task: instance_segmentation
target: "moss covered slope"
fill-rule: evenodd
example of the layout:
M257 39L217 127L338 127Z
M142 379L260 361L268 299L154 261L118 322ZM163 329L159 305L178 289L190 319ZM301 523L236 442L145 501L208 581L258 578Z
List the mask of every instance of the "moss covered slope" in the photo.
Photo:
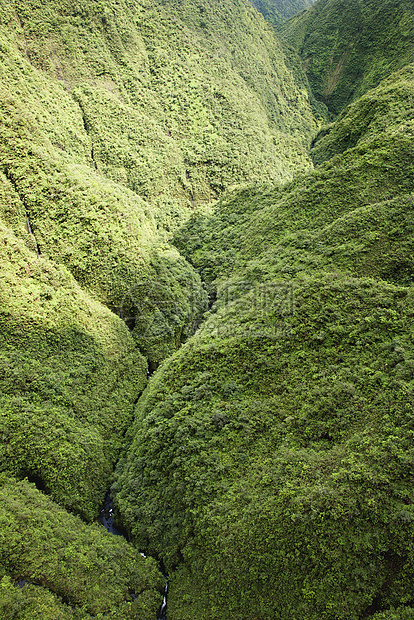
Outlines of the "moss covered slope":
M120 537L109 535L99 524L87 525L78 518L68 513L25 481L20 481L2 476L0 491L1 502L0 517L1 528L0 549L0 609L4 620L15 618L30 620L40 617L44 620L91 620L95 618L154 620L161 602L164 583L155 563L151 558L144 559L139 552ZM28 582L21 590L16 587L15 581L23 579Z
M389 77L344 112L315 142L315 158L326 162L282 188L251 188L223 198L211 215L194 216L176 235L176 244L209 283L211 296L217 298L198 333L164 365L151 381L137 408L137 421L128 438L132 445L120 462L114 487L120 512L134 539L161 556L171 572L170 618L226 618L359 620L368 616L404 618L412 615L414 558L412 550L412 426L414 373L413 306L413 201L412 66L408 66Z
M0 451L2 524L0 609L9 616L83 619L154 618L161 586L153 560L146 561L126 543L82 522L66 510L94 519L121 451L113 488L122 524L136 546L162 560L170 576L169 616L170 620L293 620L358 620L369 617L409 618L414 594L412 455L414 378L412 65L412 8L406 0L357 2L321 1L285 26L284 35L302 55L315 95L341 116L314 139L311 159L308 149L319 127L302 70L247 1L195 2L62 1L0 1L1 120L0 129L0 382ZM160 365L134 410L134 403L147 383L146 368ZM200 276L207 282L213 304L196 334L208 301ZM31 582L20 591L14 585L20 577ZM251 183L234 192L231 186Z
M169 617L174 618L256 618L358 619L376 602L384 608L413 597L412 515L411 510L413 362L413 291L369 280L326 275L299 283L270 283L255 287L214 313L193 338L161 368L140 401L130 450L118 467L117 504L134 540L162 558L170 572Z
M1 469L20 477L28 476L63 506L92 518L96 516L121 445L122 437L132 418L133 403L145 385L147 362L137 349L131 335L123 322L100 303L88 296L79 286L68 271L31 251L5 227L1 225L1 325L0 348L1 414L1 438L0 449Z
M78 116L76 132L89 151L82 155L102 174L125 185L162 208L162 217L169 210L173 219L193 203L207 202L216 197L230 184L257 178L281 180L291 177L295 169L309 167L305 146L315 125L307 100L307 93L298 88L285 65L282 49L270 29L247 2L226 2L219 7L207 1L201 6L171 2L148 6L144 3L49 2L47 7L26 0L15 3L13 11L6 2L3 8L3 23L7 28L8 43L18 55L19 72L31 73L28 63L41 71L41 79L51 81L54 90L65 103L65 108ZM55 145L67 151L65 141L55 134ZM6 63L10 64L10 52L8 48Z
M263 14L267 21L268 21L274 25L278 25L300 12L310 7L315 0L253 0L252 3L255 8Z
M224 200L212 215L194 216L176 237L177 246L201 272L204 278L216 288L231 275L259 282L273 277L286 278L304 275L315 270L340 270L353 275L367 275L410 286L413 282L412 243L412 199L414 171L412 100L414 94L413 65L408 65L361 98L316 137L313 152L316 161L327 160L308 175L300 177L282 189L247 189Z
M344 107L372 88L378 85L381 80L405 65L414 61L414 15L411 0L346 0L319 0L308 11L292 19L282 27L283 34L299 53L304 64L314 95L326 104L331 112L335 115L341 112Z

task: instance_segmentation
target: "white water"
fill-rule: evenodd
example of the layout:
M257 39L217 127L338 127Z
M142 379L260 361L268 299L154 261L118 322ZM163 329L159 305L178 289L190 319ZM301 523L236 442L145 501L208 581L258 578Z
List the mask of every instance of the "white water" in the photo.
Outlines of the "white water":
M113 524L114 518L113 507L113 503L109 491L106 497L104 506L100 514L100 520L108 532L114 535L123 536L122 532L116 529ZM168 582L166 582L164 593L163 602L160 611L158 615L157 620L167 620L167 602ZM145 558L148 557L141 551L141 555Z

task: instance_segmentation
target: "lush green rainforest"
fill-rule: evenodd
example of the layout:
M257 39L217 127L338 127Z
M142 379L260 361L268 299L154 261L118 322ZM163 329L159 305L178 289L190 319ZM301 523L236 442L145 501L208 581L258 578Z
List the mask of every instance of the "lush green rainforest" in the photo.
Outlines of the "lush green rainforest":
M246 0L144 0L0 1L0 516L0 615L7 620L153 619L161 605L164 580L153 558L161 562L169 578L168 620L320 620L403 620L414 617L413 477L414 315L414 139L414 11L407 0L321 0L282 26L279 35ZM118 520L130 542L94 523L110 483ZM311 3L278 3L283 18Z
M269 22L276 26L280 25L289 18L310 7L315 0L255 0L251 2L264 16Z
M369 90L391 73L409 63L414 61L412 43L414 34L413 15L413 6L411 0L342 0L319 0L309 10L281 26L281 32L300 54L307 72L314 95L326 104L333 114L338 114L344 107Z

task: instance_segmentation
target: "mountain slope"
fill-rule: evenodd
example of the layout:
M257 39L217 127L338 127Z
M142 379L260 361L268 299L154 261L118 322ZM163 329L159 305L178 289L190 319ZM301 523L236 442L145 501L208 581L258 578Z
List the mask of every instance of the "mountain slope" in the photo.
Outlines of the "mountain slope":
M307 73L312 90L317 99L325 103L334 115L340 114L344 107L375 86L383 79L406 64L414 62L413 38L414 30L414 12L410 0L385 0L380 3L376 0L350 0L346 2L339 0L319 0L310 10L294 18L282 27L283 36L293 45L300 55Z
M360 620L367 617L402 619L412 616L414 595L412 412L414 400L413 255L412 8L406 0L357 2L322 0L284 26L284 35L302 56L316 94L338 118L318 133L322 119L295 55L245 0L136 2L104 0L46 1L0 1L1 102L0 179L1 288L0 293L0 464L1 474L0 608L5 614L80 619L154 618L162 585L153 560L143 560L137 548L158 558L169 573L169 620L293 620ZM94 520L111 481L120 523L136 548L79 519ZM21 578L30 581L20 592L15 586ZM156 371L147 383L147 367Z
M20 481L1 475L0 485L2 537L0 543L0 607L3 619L21 618L27 620L38 617L47 620L89 620L103 616L118 620L132 619L153 620L162 599L163 579L158 570L155 561L150 558L144 559L139 552L120 537L110 536L97 524L86 525L77 517L68 513L25 481ZM16 578L20 583L20 588L15 586Z
M262 13L266 20L276 26L302 11L310 7L315 0L253 0L252 3L258 11Z
M1 261L2 265L0 358L1 398L1 432L0 455L1 469L19 477L27 476L62 505L91 519L96 516L121 444L123 434L132 417L133 402L145 385L146 361L138 351L131 336L123 323L105 307L82 291L68 271L31 252L6 228L1 226ZM112 424L115 411L116 425Z
M134 540L164 560L170 574L169 616L173 618L280 618L361 618L372 605L381 610L413 598L412 503L412 410L413 388L412 291L371 280L346 278L340 274L294 282L268 282L237 295L235 283L229 294L234 297L217 309L192 340L162 366L139 402L130 450L117 469L116 502Z
M281 182L313 166L307 148L320 122L314 118L307 91L286 66L283 49L270 28L246 1L215 3L137 3L88 0L69 2L18 0L12 3L0 0L0 244L0 468L5 475L2 493L11 500L3 503L4 545L0 548L1 608L4 616L69 618L77 620L103 615L115 619L154 617L160 588L152 560L147 581L139 554L118 539L110 545L105 532L83 526L66 509L90 521L96 518L108 488L125 433L134 416L133 405L146 385L148 366L152 371L194 333L207 306L207 296L197 271L167 241L193 210L215 201L227 187L253 179ZM78 527L80 539L65 552L66 529ZM20 592L15 585L22 577L31 583ZM107 579L98 576L106 568Z
M338 268L352 275L367 275L406 285L412 285L410 204L413 187L413 117L411 101L414 94L413 65L408 65L372 90L351 106L332 124L323 129L315 139L311 153L317 162L327 160L311 173L297 179L282 189L257 190L247 189L223 200L212 215L193 216L176 237L177 246L199 270L208 283L216 280L215 287L230 276L240 276L259 281L273 277L294 277L316 269L333 271ZM402 254L400 279L397 255ZM404 261L408 270L404 276Z
M206 2L200 9L191 3L184 6L170 2L149 7L106 2L104 11L95 2L78 4L48 2L48 11L26 1L16 3L16 11L8 16L8 26L14 28L20 50L32 64L40 69L61 86L79 105L93 151L94 164L105 175L128 186L143 197L168 201L208 201L229 184L259 176L270 179L283 179L292 174L291 166L308 167L308 162L302 144L314 129L314 123L304 94L298 90L285 66L281 50L271 31L245 2L223 3L218 11L216 5ZM277 145L283 141L283 152Z
M162 366L139 401L135 425L127 437L130 444L117 467L116 503L133 539L161 557L171 573L170 618L226 618L359 620L366 617L411 617L414 594L412 536L412 425L414 375L413 322L414 240L413 215L414 143L412 127L413 65L407 65L361 97L315 139L314 158L324 163L280 188L248 188L224 196L212 213L195 215L176 235L175 244L208 283L213 304L197 334Z

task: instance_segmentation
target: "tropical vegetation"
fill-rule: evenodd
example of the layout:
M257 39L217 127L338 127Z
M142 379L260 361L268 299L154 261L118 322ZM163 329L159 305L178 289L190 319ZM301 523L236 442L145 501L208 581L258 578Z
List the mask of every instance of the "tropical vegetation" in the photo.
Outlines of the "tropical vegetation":
M0 615L8 620L156 619L168 575L168 620L293 620L405 620L414 617L413 477L414 331L414 133L414 12L408 0L274 2L257 6L273 26L246 0L146 0L0 1L0 495ZM97 520L110 486L119 536L107 532Z

